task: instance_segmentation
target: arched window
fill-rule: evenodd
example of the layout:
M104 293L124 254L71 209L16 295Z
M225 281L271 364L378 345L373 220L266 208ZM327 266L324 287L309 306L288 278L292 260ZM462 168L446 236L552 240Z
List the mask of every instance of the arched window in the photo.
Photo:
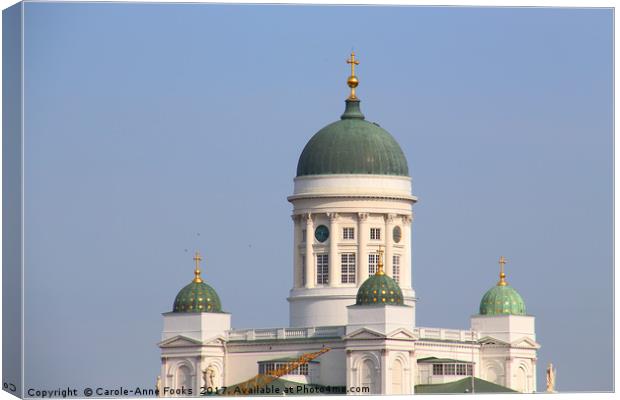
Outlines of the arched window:
M526 369L524 365L520 365L516 372L514 389L520 392L527 392L528 390L527 379L527 373Z
M371 360L367 359L362 362L360 385L362 387L369 387L369 394L378 394L377 385L377 379L375 367L374 363Z
M403 370L403 366L400 360L396 358L392 365L392 394L404 394L403 388L404 378Z
M190 368L185 365L181 365L177 370L176 385L179 390L183 388L188 389L193 389Z
M500 365L495 362L487 362L484 369L485 375L486 380L498 384L503 385L504 383L502 377L503 370Z

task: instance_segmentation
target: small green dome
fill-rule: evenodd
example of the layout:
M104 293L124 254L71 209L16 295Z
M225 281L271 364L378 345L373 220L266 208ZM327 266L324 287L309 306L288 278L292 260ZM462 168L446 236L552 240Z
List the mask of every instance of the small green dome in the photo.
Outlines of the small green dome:
M356 300L356 305L383 305L387 304L392 305L404 305L403 295L401 289L394 279L382 273L378 273L371 276L361 285L357 293Z
M389 132L374 123L366 121L364 115L360 112L359 100L347 99L346 108L341 120L328 125L315 134L307 143L300 156L297 167L297 176L336 174L369 174L382 175L409 176L407 161L403 152L399 145Z
M214 288L204 282L201 277L200 262L203 259L197 251L193 259L196 263L194 273L195 276L192 282L181 289L175 299L173 306L173 312L192 312L196 313L205 312L220 313L222 312L220 299Z
M481 315L499 315L503 314L518 315L525 315L526 313L525 304L520 294L512 287L506 284L507 285L497 285L488 290L484 295L481 301L479 310Z
M173 307L173 312L209 312L218 313L222 312L220 298L214 289L209 285L203 282L197 282L193 281L180 290L175 299Z

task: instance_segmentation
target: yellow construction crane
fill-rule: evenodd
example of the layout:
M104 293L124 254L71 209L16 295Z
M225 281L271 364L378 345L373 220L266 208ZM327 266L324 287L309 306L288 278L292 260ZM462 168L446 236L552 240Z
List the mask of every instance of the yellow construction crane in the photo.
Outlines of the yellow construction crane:
M258 374L249 380L233 386L226 388L223 393L224 395L247 394L254 392L259 388L267 385L278 378L285 375L325 353L331 350L329 348L324 348L316 352L302 354L297 360L286 363L281 367L272 371L267 371L266 374Z

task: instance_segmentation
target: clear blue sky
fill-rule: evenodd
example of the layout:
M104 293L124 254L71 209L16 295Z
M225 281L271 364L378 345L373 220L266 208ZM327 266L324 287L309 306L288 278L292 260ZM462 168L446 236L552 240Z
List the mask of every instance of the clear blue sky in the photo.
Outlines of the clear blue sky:
M535 315L539 343L538 388L544 390L544 369L551 360L558 368L558 389L564 391L612 389L612 11L608 9L534 9L296 6L236 6L189 4L25 4L26 343L26 388L97 385L152 386L159 371L159 342L163 312L169 311L177 291L192 279L191 251L198 249L205 253L205 279L219 291L225 310L232 313L234 327L274 327L288 324L287 294L292 282L292 230L290 196L299 153L311 135L340 116L346 95L347 57L353 46L362 62L358 69L363 112L393 134L406 153L418 201L413 229L413 284L419 297L417 325L466 329L483 293L497 281L499 255L507 256L508 281L525 297L528 313Z

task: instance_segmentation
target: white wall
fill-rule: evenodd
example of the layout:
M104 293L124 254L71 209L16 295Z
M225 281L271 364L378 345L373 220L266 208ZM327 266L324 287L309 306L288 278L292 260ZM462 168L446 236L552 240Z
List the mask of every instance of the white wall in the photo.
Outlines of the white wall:
M354 304L357 289L369 276L368 254L376 253L381 247L384 251L384 269L386 274L393 277L393 255L399 256L400 262L399 284L403 290L407 304L412 305L416 299L411 283L411 237L412 207L416 200L411 194L411 179L407 177L368 175L348 175L307 176L295 178L295 192L288 198L293 204L293 287L290 293L290 326L321 326L346 324L346 306ZM354 253L356 258L355 283L342 282L341 269L341 257L342 253ZM317 254L327 254L329 262L329 283L319 283L317 279L316 258ZM314 238L315 229L322 224L329 229L329 237L323 244ZM354 228L355 239L344 239L342 233L344 227ZM370 239L370 228L380 228L381 239ZM402 233L399 242L393 241L393 230L397 225ZM318 307L329 312L317 312ZM306 241L302 240L305 229ZM305 274L305 284L302 278Z

